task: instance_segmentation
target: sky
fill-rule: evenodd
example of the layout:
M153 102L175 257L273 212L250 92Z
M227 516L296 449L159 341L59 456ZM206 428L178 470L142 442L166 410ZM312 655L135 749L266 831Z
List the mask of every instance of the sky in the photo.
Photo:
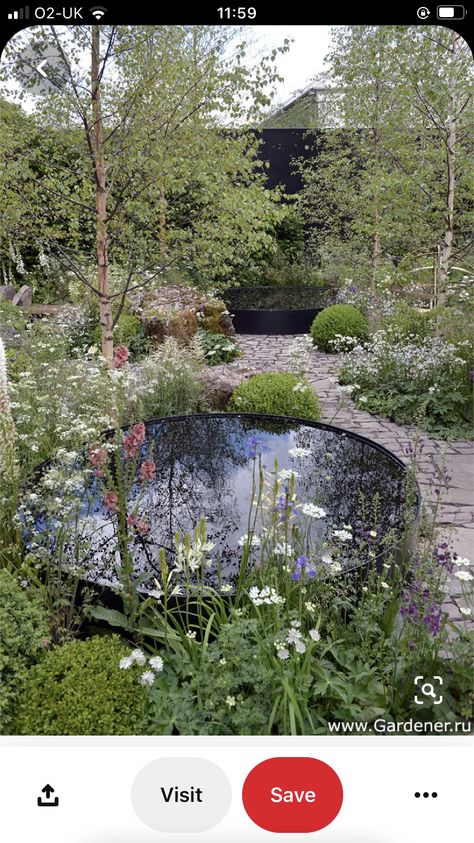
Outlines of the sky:
M279 84L277 91L276 101L281 102L288 100L295 91L305 87L312 79L316 75L325 69L324 58L330 47L330 26L252 26L251 29L255 39L255 56L261 50L266 53L269 48L276 47L282 44L285 38L290 38L294 39L289 52L278 57L277 64L280 75L284 76L284 82Z
M281 46L286 38L292 39L289 52L277 56L276 63L279 74L284 77L283 81L277 84L274 104L286 102L297 91L307 86L316 75L325 69L324 58L328 51L330 43L330 27L326 26L255 26L243 27L246 39L250 44L248 55L249 63L254 63L260 55L268 54L273 48ZM22 104L26 111L31 111L34 103L25 99ZM13 84L7 86L7 90L17 87Z

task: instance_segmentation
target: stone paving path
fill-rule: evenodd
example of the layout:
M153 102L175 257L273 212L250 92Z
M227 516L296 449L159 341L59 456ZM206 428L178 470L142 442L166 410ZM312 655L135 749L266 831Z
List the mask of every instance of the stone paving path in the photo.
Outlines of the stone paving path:
M417 477L425 507L438 507L436 520L442 536L459 555L474 559L474 443L462 440L444 441L435 439L411 426L399 425L384 418L372 415L359 409L330 379L336 377L340 363L339 355L329 355L311 349L309 366L306 375L319 397L322 412L320 420L367 437L386 447L405 462L409 461L407 450L416 435L422 448L418 463ZM234 365L251 367L259 371L288 371L291 363L290 349L294 336L241 335L237 337L243 355ZM445 609L454 620L465 621L457 607L457 603L463 604L460 588L455 579L446 598ZM439 487L444 470L450 478L448 491L442 491L441 502L437 497L434 490Z

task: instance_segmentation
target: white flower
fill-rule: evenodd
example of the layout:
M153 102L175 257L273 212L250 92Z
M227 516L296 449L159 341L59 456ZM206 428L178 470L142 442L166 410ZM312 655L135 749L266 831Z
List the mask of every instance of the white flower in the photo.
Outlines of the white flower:
M381 587L385 589L389 589L390 586L384 581L382 582L381 583Z
M352 540L353 537L351 532L349 532L349 530L344 529L341 529L337 530L333 530L333 537L343 542Z
M140 677L140 682L142 685L146 685L150 686L154 684L155 678L155 674L151 671L144 671Z
M146 661L146 657L141 649L136 649L134 650L133 650L130 657L132 661L141 666L145 665Z
M296 652L303 654L306 650L306 644L301 640L299 640L295 642L295 648Z
M464 570L460 570L460 571L455 572L454 576L460 580L465 582L470 581L474 579L470 572Z
M466 607L460 607L459 611L460 611L462 615L466 616L470 616L471 614L471 609Z
M277 657L281 660L287 660L289 657L289 651L286 647L281 647L281 648L277 650Z
M122 658L119 663L119 669L123 670L127 670L128 669L133 665L134 661L134 660L131 656L127 656Z
M309 634L312 640L316 642L320 640L321 637L319 631L316 629L309 629Z
M464 557L458 557L452 561L457 566L470 566L472 562L468 559Z
M222 666L225 666L227 663L226 659L224 657L219 660L219 664Z
M225 701L226 703L230 708L235 707L236 703L235 697L231 695L227 696L227 697Z
M291 621L291 627L299 629L301 626L301 621L295 619Z
M297 472L292 469L282 469L278 474L279 479L283 481L286 480L290 480L293 478L297 479L296 478L300 476L298 472Z
M221 593L228 593L232 591L232 585L228 583L227 584L223 584L220 589Z
M369 536L372 536L370 537L375 538L377 536L377 532L374 530L373 530L369 532Z
M253 604L257 606L264 604L268 605L275 604L280 604L284 603L284 598L279 596L275 589L266 585L260 590L255 585L249 589L249 597Z
M304 448L295 446L288 451L289 455L295 458L302 458L311 455L311 449Z
M316 605L312 602L311 601L307 601L304 605L306 609L309 613L314 613L316 609Z
M324 509L311 503L304 503L301 508L302 513L310 517L318 519L326 517L327 513Z
M291 556L292 554L292 548L291 544L277 543L273 550L274 555Z
M300 393L304 394L307 391L308 387L304 383L300 381L292 388L292 392L295 393Z
M196 631L190 630L188 630L187 634L186 632L186 637L191 640L192 640L196 639L196 635L197 635Z
M261 540L259 536L253 534L251 538L250 545L251 547L258 548L261 546ZM238 541L238 545L242 547L243 546L247 545L249 538L248 534L243 534Z
M164 664L163 659L159 656L155 656L151 658L150 657L149 662L150 666L157 672L161 672L164 668Z
M331 573L336 574L334 573L338 573L342 570L342 566L341 563L337 561L333 561L330 566Z
M327 565L332 565L333 563L333 558L329 555L323 555L322 558L322 562Z
M296 645L297 641L301 640L302 634L297 628L291 627L288 631L286 638L286 642L291 645Z

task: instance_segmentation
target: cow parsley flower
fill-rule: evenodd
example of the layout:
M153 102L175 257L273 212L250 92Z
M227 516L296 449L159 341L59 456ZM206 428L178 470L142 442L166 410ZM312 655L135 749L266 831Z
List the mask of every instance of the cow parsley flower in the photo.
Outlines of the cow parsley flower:
M312 503L303 503L301 509L303 514L312 518L320 519L326 517L327 513L323 508L316 505Z
M295 458L303 458L311 455L311 449L299 447L296 446L288 450L289 455Z
M470 572L465 570L461 570L454 573L454 576L461 581L467 582L473 580L474 578L470 573Z
M351 532L346 529L337 529L333 531L333 537L339 540L344 542L352 540L353 537Z

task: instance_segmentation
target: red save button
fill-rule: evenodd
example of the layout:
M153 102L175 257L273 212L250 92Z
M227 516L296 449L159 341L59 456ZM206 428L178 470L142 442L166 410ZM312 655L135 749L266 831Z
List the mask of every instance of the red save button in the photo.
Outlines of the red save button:
M328 825L335 819L341 808L343 799L343 790L341 782L335 771L328 765L320 760L308 757L277 757L263 761L251 770L244 783L242 797L245 810L254 823L264 829L273 832L309 833L322 829Z

